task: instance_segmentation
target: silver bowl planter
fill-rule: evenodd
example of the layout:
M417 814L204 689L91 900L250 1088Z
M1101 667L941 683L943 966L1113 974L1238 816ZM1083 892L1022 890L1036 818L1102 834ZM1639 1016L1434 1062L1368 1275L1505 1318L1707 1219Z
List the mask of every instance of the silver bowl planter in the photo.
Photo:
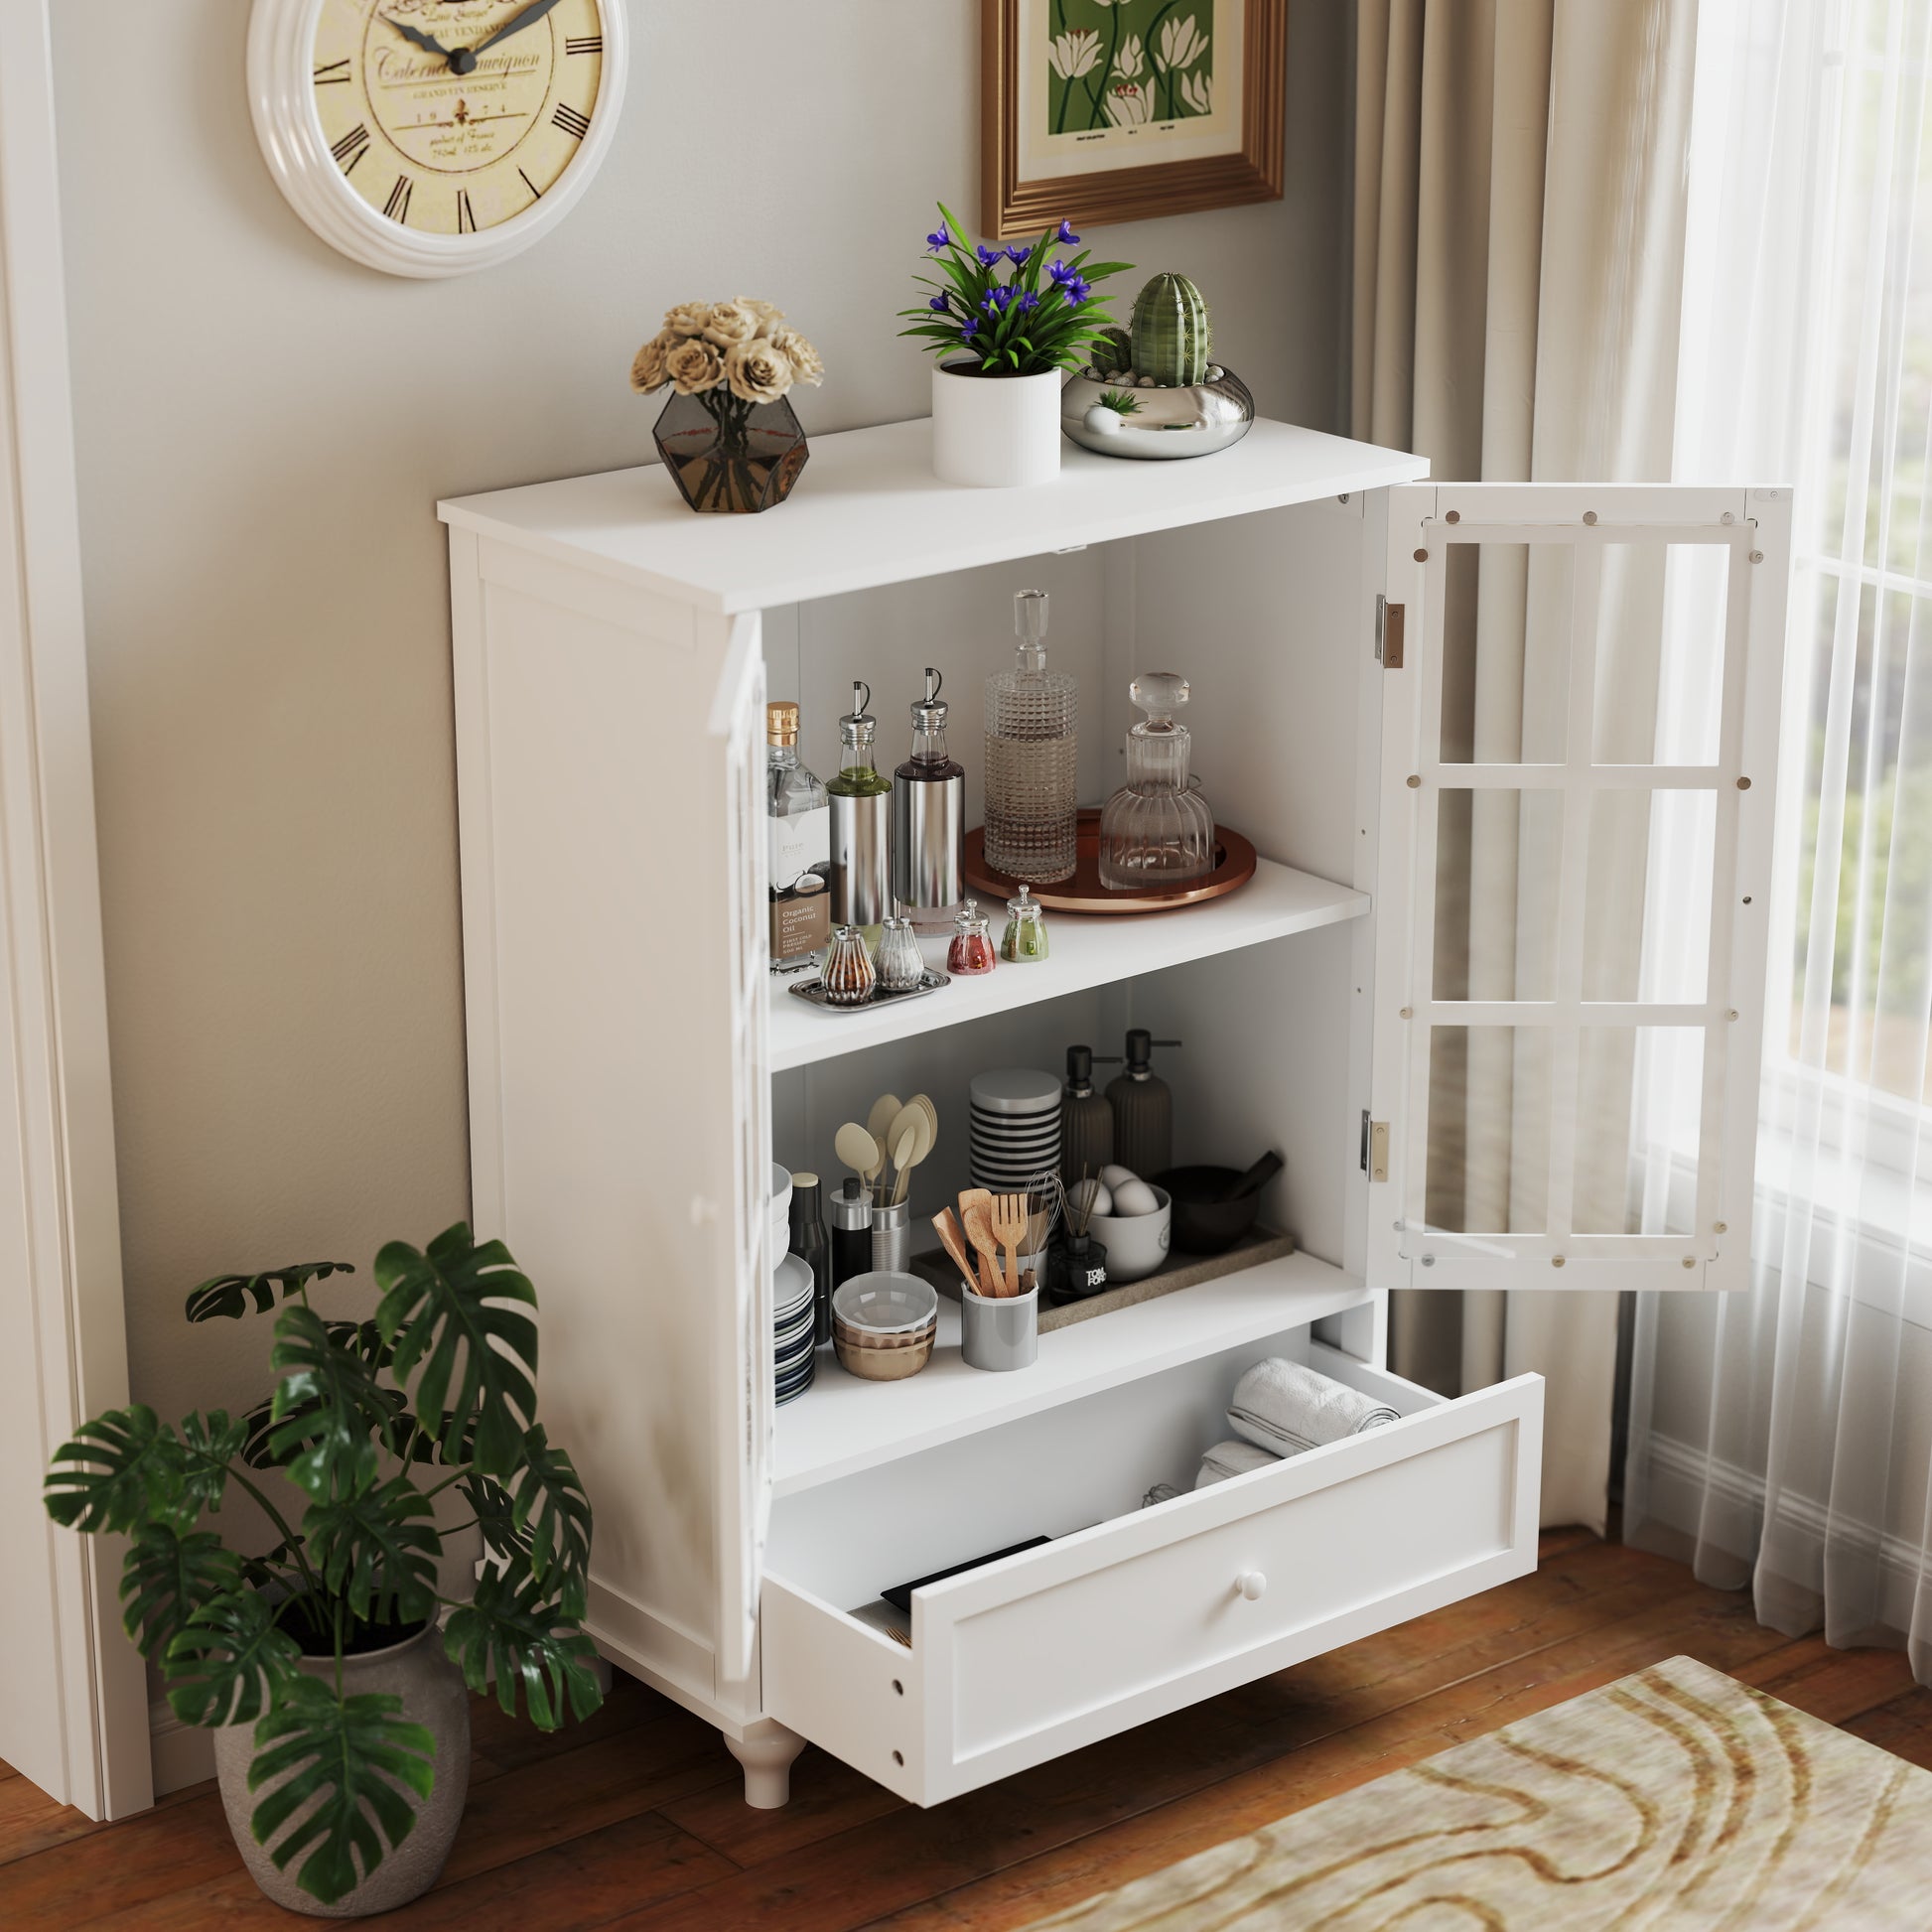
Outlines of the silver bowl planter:
M1247 433L1256 415L1252 395L1239 376L1217 364L1209 364L1208 379L1198 384L1163 388L1130 372L1097 377L1080 371L1069 378L1061 391L1061 428L1074 443L1102 455L1139 460L1173 460L1208 455L1229 448ZM1112 391L1130 392L1139 407L1123 415L1104 405L1101 398Z

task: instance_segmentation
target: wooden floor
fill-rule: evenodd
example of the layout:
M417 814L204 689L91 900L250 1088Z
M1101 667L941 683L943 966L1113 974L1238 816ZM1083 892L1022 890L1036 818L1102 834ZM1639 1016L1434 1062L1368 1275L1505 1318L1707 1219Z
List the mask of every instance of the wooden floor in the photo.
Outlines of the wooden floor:
M625 1678L591 1725L547 1738L479 1702L474 1708L476 1757L466 1821L439 1888L383 1925L538 1932L615 1926L658 1932L851 1932L875 1925L958 1932L1011 1928L1671 1655L1685 1653L1932 1769L1932 1691L1916 1690L1897 1651L1836 1651L1759 1627L1747 1597L1700 1587L1683 1567L1569 1531L1546 1534L1536 1575L923 1813L813 1750L797 1762L789 1808L762 1814L743 1805L739 1769L700 1721ZM88 1925L143 1929L290 1926L243 1874L212 1786L197 1786L118 1826L95 1827L0 1768L0 1926L51 1932Z

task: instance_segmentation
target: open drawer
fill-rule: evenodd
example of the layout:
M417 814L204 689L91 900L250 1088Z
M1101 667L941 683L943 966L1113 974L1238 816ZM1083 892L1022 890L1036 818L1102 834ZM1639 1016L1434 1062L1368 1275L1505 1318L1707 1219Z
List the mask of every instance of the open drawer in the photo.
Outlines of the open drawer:
M760 1603L763 1711L912 1802L932 1804L1533 1570L1535 1564L1543 1387L1529 1375L1450 1401L1360 1363L1296 1329L784 1498L775 1506ZM1203 1449L1231 1435L1223 1411L1241 1372L1269 1354L1297 1358L1397 1408L1401 1421L1147 1508L1140 1503L1155 1482L1189 1485ZM881 1590L1044 1533L1055 1540L914 1592L909 1649L881 1625Z

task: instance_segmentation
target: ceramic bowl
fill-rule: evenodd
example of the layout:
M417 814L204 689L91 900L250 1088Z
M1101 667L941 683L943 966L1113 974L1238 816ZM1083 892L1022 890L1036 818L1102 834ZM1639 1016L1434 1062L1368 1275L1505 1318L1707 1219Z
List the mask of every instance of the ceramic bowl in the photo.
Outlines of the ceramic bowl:
M861 1336L885 1338L912 1334L929 1326L937 1319L938 1296L931 1284L907 1272L874 1271L851 1277L835 1291L831 1302L835 1325L843 1325Z
M1185 1253L1207 1255L1222 1253L1246 1236L1255 1225L1261 1206L1260 1188L1240 1199L1226 1202L1217 1197L1241 1177L1239 1171L1223 1167L1195 1166L1172 1170L1162 1175L1160 1183L1171 1194L1173 1203L1173 1245Z
M1157 1273L1167 1262L1172 1237L1173 1197L1160 1185L1151 1186L1159 1204L1154 1212L1135 1216L1091 1215L1086 1231L1106 1248L1109 1285L1132 1283Z

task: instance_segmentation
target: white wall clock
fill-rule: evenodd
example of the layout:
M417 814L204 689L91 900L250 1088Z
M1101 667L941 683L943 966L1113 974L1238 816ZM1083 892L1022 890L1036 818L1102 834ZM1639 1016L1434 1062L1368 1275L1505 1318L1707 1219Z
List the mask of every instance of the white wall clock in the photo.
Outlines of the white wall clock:
M316 232L342 252L376 269L412 277L441 277L494 264L521 250L554 226L589 184L614 133L625 76L625 0L255 0L247 50L251 115L271 173L291 206Z

